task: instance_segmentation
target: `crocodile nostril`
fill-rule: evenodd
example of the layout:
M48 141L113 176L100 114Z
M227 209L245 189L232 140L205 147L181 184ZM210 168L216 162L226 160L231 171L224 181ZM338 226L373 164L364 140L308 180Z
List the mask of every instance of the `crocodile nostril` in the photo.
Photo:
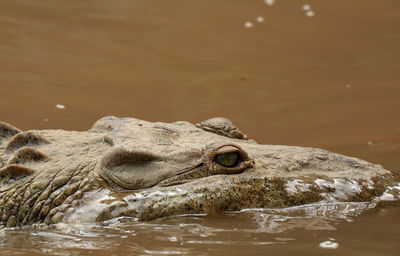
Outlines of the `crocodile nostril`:
M103 157L102 162L101 162L104 167L110 168L126 164L142 164L153 161L160 160L160 157L152 153L143 151L131 151L121 148L118 148L114 149Z

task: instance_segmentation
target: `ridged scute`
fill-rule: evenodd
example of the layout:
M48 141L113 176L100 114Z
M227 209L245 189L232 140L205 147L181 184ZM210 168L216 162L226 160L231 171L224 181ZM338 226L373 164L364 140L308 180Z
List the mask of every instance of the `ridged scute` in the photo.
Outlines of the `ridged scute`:
M0 169L0 180L7 179L14 179L14 180L22 178L33 174L33 170L27 167L15 164L10 164L12 165L8 165L5 167Z
M25 133L20 133L14 136L9 142L6 147L6 151L9 152L13 152L18 149L27 146L36 146L49 143L49 141L36 134L32 132L23 132Z
M7 123L3 122L0 121L0 139L4 138L8 138L16 135L17 134L22 132L22 131L15 127Z
M50 158L45 154L32 147L23 147L18 150L13 155L8 162L8 164L21 164L29 162L48 161Z

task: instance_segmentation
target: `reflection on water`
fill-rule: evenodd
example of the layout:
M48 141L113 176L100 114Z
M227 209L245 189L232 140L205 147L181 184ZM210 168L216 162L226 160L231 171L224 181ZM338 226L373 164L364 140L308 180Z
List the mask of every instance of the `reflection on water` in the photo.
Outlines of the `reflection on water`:
M86 130L99 118L107 115L130 116L152 121L167 121L186 120L194 123L216 116L229 117L249 136L261 143L319 147L344 154L356 156L399 171L400 133L400 72L400 1L386 0L375 1L353 0L318 1L263 0L235 1L228 0L214 1L210 0L96 1L2 0L0 11L0 119L23 129L62 129ZM399 224L400 206L397 201L373 208L371 204L324 205L280 210L251 210L217 216L183 216L142 223L127 219L90 226L63 226L0 230L0 255L88 255L241 255L245 254L316 255L399 255L400 228Z
M335 240L332 238L331 238L327 241L323 242L318 245L322 248L324 248L335 249L339 247L339 244L333 241Z
M369 255L373 255L382 249L383 244L376 247L368 245L370 237L366 236L359 236L360 231L367 229L371 225L376 225L374 232L391 232L400 227L397 221L400 211L400 204L390 203L384 207L361 203L343 203L327 205L314 205L277 210L259 209L247 210L235 213L230 213L220 216L190 215L178 217L172 217L145 223L128 218L122 218L95 225L72 225L60 224L50 227L43 227L39 226L22 229L12 229L2 230L0 246L15 248L15 252L22 252L28 250L56 255L76 255L80 253L87 254L91 252L101 255L119 255L123 252L144 255L224 255L228 252L234 255L239 255L245 251L257 253L280 251L293 252L300 246L312 248L315 252L324 253L323 249L338 249L345 246L347 252L351 253L358 250ZM380 255L395 255L396 247L390 248L390 240L386 252ZM349 235L340 231L344 227L351 230L355 228L360 230ZM395 225L387 228L387 224ZM363 210L365 214L359 215ZM24 238L24 243L19 242Z

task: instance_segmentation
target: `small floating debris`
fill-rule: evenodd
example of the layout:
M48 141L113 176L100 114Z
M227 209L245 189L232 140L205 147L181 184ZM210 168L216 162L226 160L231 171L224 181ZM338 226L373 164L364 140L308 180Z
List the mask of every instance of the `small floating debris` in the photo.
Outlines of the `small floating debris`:
M311 17L313 17L315 14L313 10L312 12L312 9L310 5L308 4L304 4L302 7L302 9L306 12L306 16Z
M244 27L247 28L252 28L253 27L253 23L251 22L245 22Z
M347 88L351 88L351 84L347 84L346 86Z
M65 109L66 108L65 105L61 104L56 104L56 108L61 109Z
M329 249L337 249L339 246L339 244L330 240L322 242L319 245L319 247Z
M311 10L310 10L306 12L306 16L311 17L312 17L316 14Z
M268 5L272 6L275 2L275 0L264 0L264 2Z
M178 241L177 237L173 236L167 239L171 242L177 242Z
M44 122L48 122L49 121L48 118L44 118Z
M295 238L291 238L281 237L275 237L274 239L277 241L284 242L297 240Z
M377 142L379 143L375 142L369 141L367 142L369 146L380 146L390 144L394 143L391 141L387 141Z
M256 21L260 23L264 22L264 17L260 16L256 18Z

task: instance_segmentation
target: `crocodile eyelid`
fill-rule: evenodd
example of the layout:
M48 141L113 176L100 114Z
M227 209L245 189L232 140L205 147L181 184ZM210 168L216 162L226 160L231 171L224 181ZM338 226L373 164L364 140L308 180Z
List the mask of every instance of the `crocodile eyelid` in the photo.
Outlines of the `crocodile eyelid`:
M241 152L243 151L239 148L231 145L225 145L227 146L223 146L216 149L215 152L217 154L224 154L234 152Z

